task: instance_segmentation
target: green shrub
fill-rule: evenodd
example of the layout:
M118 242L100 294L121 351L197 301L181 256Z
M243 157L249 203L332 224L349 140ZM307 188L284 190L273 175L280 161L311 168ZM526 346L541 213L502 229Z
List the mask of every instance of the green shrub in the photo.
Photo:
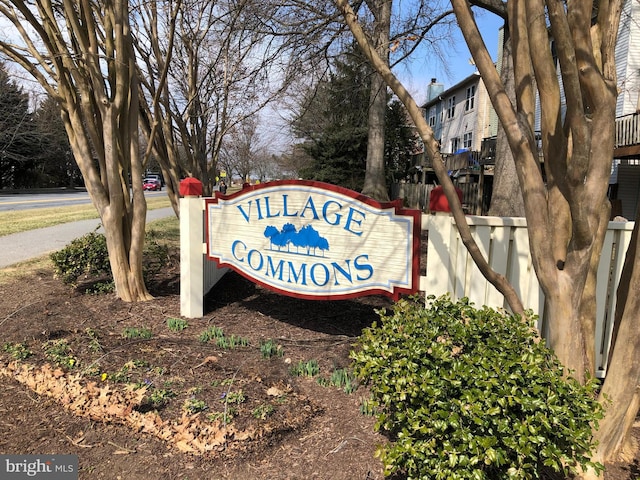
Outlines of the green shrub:
M114 291L114 285L110 265L106 240L105 236L94 231L72 241L62 249L49 254L54 266L54 273L67 284L76 286L80 277L84 275L91 278L107 276L107 280L96 283L93 288L88 288L87 293L100 294ZM167 264L169 260L169 249L167 245L160 244L155 240L153 235L148 236L143 253L143 270L145 281L152 275L159 273Z
M62 279L65 284L76 285L78 278L83 275L99 276L107 274L111 275L109 260L105 236L94 231L74 240L62 249L50 254L56 276Z
M566 473L574 470L577 464L586 465L592 448L592 427L602 415L601 405L595 400L597 384L593 380L582 386L572 378L563 378L563 370L556 357L542 342L537 342L533 330L518 317L497 312L486 307L480 310L472 307L466 299L454 303L446 296L434 300L431 296L429 307L405 299L396 304L391 313L380 312L381 322L365 330L359 342L360 349L351 353L354 371L371 389L371 407L375 409L377 420L376 427L389 435L392 441L378 451L385 467L385 475L398 474L411 479L540 479L545 469Z
M161 272L164 267L169 263L170 259L168 246L157 242L152 234L148 234L146 239L145 246L143 253L143 272L145 281L150 277Z

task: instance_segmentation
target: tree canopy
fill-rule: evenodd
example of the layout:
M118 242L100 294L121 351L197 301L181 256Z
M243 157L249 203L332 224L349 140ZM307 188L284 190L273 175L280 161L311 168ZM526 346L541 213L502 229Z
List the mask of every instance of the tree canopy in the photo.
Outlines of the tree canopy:
M351 48L333 61L333 69L315 86L306 92L298 106L298 111L292 122L292 130L303 141L300 145L309 158L308 163L298 171L303 178L331 183L358 191L363 190L368 144L370 97L370 86L372 70L360 52ZM419 148L419 140L402 103L386 95L387 105L385 114L386 132L384 146L385 170L388 180L404 178L410 168L413 156Z
M35 162L34 158L38 153L33 117L29 109L29 97L15 82L11 80L4 64L0 64L0 188L16 188L27 187L32 180Z
M27 92L12 79L4 64L0 64L0 188L64 187L82 184L82 179L75 164L60 115L60 110L55 101L43 94L33 95ZM43 99L39 104L37 99Z

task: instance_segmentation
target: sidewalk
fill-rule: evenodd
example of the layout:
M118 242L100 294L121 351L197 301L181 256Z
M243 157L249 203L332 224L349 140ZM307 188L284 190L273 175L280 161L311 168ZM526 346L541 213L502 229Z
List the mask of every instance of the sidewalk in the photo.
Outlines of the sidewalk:
M54 251L59 250L75 239L95 230L100 224L100 219L92 219L62 224L55 226L28 231L0 237L0 269L11 265L47 254ZM147 215L147 222L175 215L173 209L169 207L160 209L148 210Z

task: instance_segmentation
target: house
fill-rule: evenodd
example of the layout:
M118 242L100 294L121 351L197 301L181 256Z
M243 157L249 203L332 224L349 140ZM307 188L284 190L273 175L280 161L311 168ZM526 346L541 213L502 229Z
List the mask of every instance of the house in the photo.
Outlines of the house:
M609 188L609 197L612 202L612 217L620 215L630 220L635 220L640 202L640 2L636 0L626 0L622 13L616 49L617 76L619 92L616 111L616 133L613 165ZM487 91L479 74L474 73L457 84L447 89L434 78L428 86L426 102L423 106L425 119L434 132L434 137L440 142L441 152L449 170L454 172L464 168L469 156L468 152L480 152L477 156L480 165L491 164L495 161L495 143L498 122L497 117L491 106ZM491 171L481 167L479 175L467 173L466 178L461 178L462 182L479 183L477 196L470 191L464 195L469 204L474 196L483 200L472 202L478 206L469 210L482 213L486 210L483 204L489 202L492 180ZM416 177L418 182L429 183L429 178L424 172L430 170L428 160L422 157L419 168L422 177ZM500 31L498 46L498 69L500 69L502 35ZM540 111L537 107L536 131L539 131ZM488 173L484 181L480 177Z
M423 106L427 122L434 131L434 137L440 142L442 154L454 154L460 150L471 151L480 151L482 139L490 135L490 115L491 105L488 94L480 76L477 72L462 80L457 84L446 90L433 78L427 92L428 97L427 101Z
M616 135L614 151L614 161L610 183L609 193L612 200L614 214L618 214L630 220L634 220L638 212L638 206L640 198L640 3L634 0L626 0L621 18L616 48L616 63L618 88L619 92L616 109Z
M434 132L434 137L440 144L440 148L446 167L454 177L454 182L463 192L463 207L468 213L485 214L488 208L492 182L485 182L484 170L479 161L483 138L495 134L495 126L491 128L491 118L496 119L488 94L480 75L477 71L450 88L445 90L443 85L433 78L427 89L427 100L422 108L427 122ZM403 186L403 193L392 191L392 194L397 194L424 209L428 203L430 189L436 181L429 160L423 155L415 169L419 173L413 181L422 184L425 188L417 194L405 194L409 186Z

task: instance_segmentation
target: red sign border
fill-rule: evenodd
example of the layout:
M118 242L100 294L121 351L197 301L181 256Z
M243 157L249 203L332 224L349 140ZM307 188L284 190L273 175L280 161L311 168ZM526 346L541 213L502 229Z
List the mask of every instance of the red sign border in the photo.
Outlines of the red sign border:
M304 180L279 180L247 186L238 191L225 196L216 190L215 197L205 198L205 214L206 254L208 260L217 262L218 267L228 267L252 282L277 293L296 298L308 300L336 300L351 299L365 296L382 295L389 297L396 301L403 295L416 294L419 290L421 230L421 222L422 212L419 210L403 208L401 199L388 202L379 202L358 192L339 186L323 182ZM394 287L393 292L376 288L346 294L324 295L311 295L295 293L274 286L261 281L229 263L220 261L218 257L211 257L209 249L210 245L209 238L210 229L208 212L210 204L218 204L219 199L233 199L268 187L281 186L299 186L301 185L322 190L326 190L341 194L380 210L393 208L397 216L413 217L413 233L411 241L412 263L411 281L413 288Z

